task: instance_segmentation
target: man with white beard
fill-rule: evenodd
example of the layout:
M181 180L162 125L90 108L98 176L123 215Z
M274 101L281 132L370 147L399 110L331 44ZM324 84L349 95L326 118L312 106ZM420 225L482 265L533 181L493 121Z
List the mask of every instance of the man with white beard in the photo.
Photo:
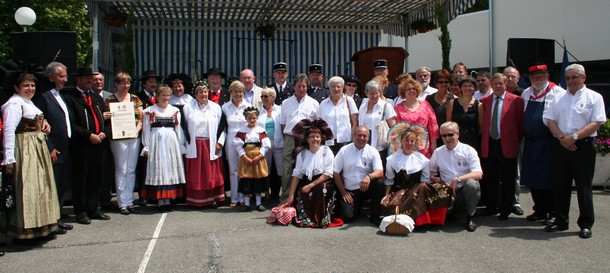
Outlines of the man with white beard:
M424 89L424 91L419 95L418 100L425 100L425 98L429 95L436 93L438 91L437 89L430 86L429 84L431 80L431 73L429 68L425 67L421 67L416 70L416 80L421 84Z

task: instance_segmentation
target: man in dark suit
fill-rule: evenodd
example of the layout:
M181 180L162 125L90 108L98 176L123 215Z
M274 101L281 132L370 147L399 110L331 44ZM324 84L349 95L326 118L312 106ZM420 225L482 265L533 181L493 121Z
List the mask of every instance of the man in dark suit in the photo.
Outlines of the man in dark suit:
M499 220L506 220L512 211L515 198L515 182L517 174L517 159L519 152L520 142L524 134L523 127L524 101L518 96L506 91L506 76L497 72L491 79L493 93L481 99L482 105L482 143L481 147L482 152L484 176L483 189L487 198L487 208L484 215L494 215L499 211ZM497 196L498 188L501 183L500 197Z
M281 105L284 100L290 97L294 94L294 88L287 80L287 64L284 62L278 62L273 65L273 71L274 83L267 86L274 88L276 92L275 104Z
M224 89L222 85L222 79L226 78L226 74L218 68L212 68L208 70L208 72L203 74L203 76L207 81L210 87L209 96L209 100L213 101L221 106L226 102L230 101L230 95L229 91Z
M309 66L308 74L308 78L310 86L307 91L307 95L315 99L319 103L330 96L330 91L326 88L323 87L324 76L322 71L323 69L322 65L318 64L313 64Z
M55 88L36 97L33 101L37 107L41 110L52 129L48 135L48 139L47 143L53 165L53 169L60 207L62 209L65 201L71 197L71 171L70 147L69 149L71 133L70 113L63 95L60 91L64 89L64 85L68 82L67 67L61 63L57 62L52 62L47 66L46 71L50 81L55 84ZM61 234L65 234L67 230L71 230L74 226L63 223L60 218L58 221L59 230L55 233Z
M157 102L155 97L159 81L162 79L154 70L148 70L143 72L143 75L139 79L143 89L136 94L141 100L143 105L143 109L153 105ZM147 157L140 156L137 163L136 172L136 177L137 189L141 192L144 186L144 182L146 177ZM141 197L137 203L141 206L147 206L147 200Z
M388 66L388 61L384 59L377 59L379 60L375 60L373 65L374 67L374 73L375 77L378 76L388 77L389 73ZM392 83L392 79L387 78L391 83L384 89L383 93L386 98L390 100L394 100L398 95L398 87L396 84Z
M70 146L73 164L72 176L73 180L73 202L77 222L81 224L90 224L90 219L108 220L111 218L103 213L98 209L102 174L102 168L106 155L102 142L106 141L109 133L109 126L105 126L103 113L107 107L100 96L92 92L91 88L93 83L93 71L89 68L78 68L76 75L76 81L77 89L66 93L67 104L72 113L71 120L72 133Z

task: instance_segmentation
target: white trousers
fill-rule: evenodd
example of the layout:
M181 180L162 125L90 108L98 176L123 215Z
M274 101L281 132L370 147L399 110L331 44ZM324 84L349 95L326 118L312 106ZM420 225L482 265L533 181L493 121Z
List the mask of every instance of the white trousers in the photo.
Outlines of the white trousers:
M231 203L239 203L238 190L238 166L239 156L238 152L233 144L233 139L235 136L235 134L228 134L225 147L225 151L227 156L227 161L229 165L230 192L231 194Z
M127 139L123 140L110 141L110 147L113 154L115 166L115 179L117 195L118 206L122 208L123 207L132 206L134 199L134 188L136 176L136 168L138 160L140 144L140 139Z

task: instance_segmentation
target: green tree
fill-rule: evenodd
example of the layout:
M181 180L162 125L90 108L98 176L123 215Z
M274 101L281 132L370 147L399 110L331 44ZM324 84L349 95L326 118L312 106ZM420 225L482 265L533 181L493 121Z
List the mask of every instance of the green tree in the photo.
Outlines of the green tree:
M446 3L439 4L435 7L435 11L440 28L442 34L438 37L441 44L442 56L442 68L451 71L450 62L451 41L450 34L448 28L448 23L446 11L445 7Z
M0 5L2 9L0 12L0 61L5 61L11 56L12 50L10 35L11 32L18 32L22 31L22 27L17 24L14 19L14 13L19 7L26 6L30 7L36 12L37 18L35 24L28 28L28 31L74 31L77 35L77 66L90 66L92 59L92 53L91 18L86 9L85 1L79 0L0 0Z

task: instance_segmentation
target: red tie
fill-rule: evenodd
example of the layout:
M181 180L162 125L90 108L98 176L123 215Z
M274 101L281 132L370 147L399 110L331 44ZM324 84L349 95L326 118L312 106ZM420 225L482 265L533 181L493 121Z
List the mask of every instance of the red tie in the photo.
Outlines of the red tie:
M88 105L92 115L94 119L95 125L95 134L99 134L101 131L100 126L101 128L100 123L95 111L93 108L92 100L91 96L90 91L86 91L85 93L84 91L84 98Z

